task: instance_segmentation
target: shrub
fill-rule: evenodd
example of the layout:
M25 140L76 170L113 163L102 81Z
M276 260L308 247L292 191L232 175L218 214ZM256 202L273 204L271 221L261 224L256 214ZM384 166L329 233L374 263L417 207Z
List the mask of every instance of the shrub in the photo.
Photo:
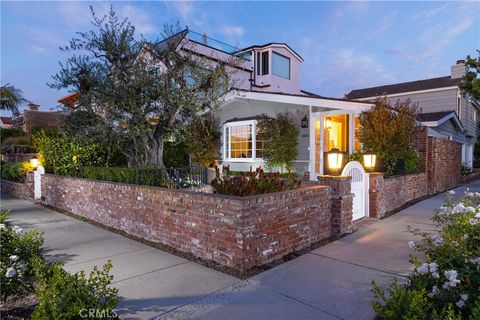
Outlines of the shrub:
M84 178L96 180L100 180L133 184L142 185L166 187L168 184L165 176L164 171L152 168L140 169L121 167L113 167L109 168L105 167L84 167L79 175Z
M43 237L38 230L23 232L21 228L17 226L11 226L3 221L0 225L0 245L2 252L0 256L0 282L2 286L1 295L2 301L6 301L10 296L21 296L33 292L37 271L35 267L34 260L41 256L41 247L44 241ZM1 216L4 221L9 215L9 211L2 211Z
M164 144L164 150L163 157L164 165L167 167L180 167L187 166L189 163L188 147L187 149L186 143L182 142L166 141Z
M33 138L34 144L40 154L40 160L44 165L47 172L52 172L61 175L78 175L82 166L100 166L106 164L106 154L104 149L100 144L94 143L89 140L72 137L66 137L59 135L52 135L43 128Z
M403 161L404 169L406 174L413 174L417 172L419 167L420 161L420 155L415 150L411 149L407 151L406 151L404 156L403 157Z
M388 295L373 282L373 289L377 299L372 305L379 319L479 319L480 310L480 251L480 194L467 191L458 204L450 200L438 210L432 219L439 227L438 234L422 234L423 240L417 243L411 241L410 245L425 257L423 262L418 258L412 256L411 261L415 267L415 271L408 276L408 283L404 284L393 283L388 290Z
M2 145L4 140L10 137L14 137L23 136L24 134L24 133L21 129L11 128L0 128L0 137L2 141Z
M220 138L220 132L216 124L212 115L208 115L206 116L194 118L192 122L187 125L185 132L182 137L182 142L191 158L192 164L208 167L213 166L217 155Z
M265 173L262 168L257 168L255 172L251 170L244 175L236 176L231 176L229 170L229 166L224 166L222 172L216 166L216 178L211 183L215 193L220 194L240 196L245 196L268 193L277 192L292 189L300 186L300 180L295 177L292 173L288 179L282 179L279 173Z
M361 126L356 134L358 139L362 144L365 150L371 150L377 154L382 160L384 169L387 175L392 175L396 169L398 161L403 158L409 153L411 144L417 123L417 109L416 105L412 105L409 100L402 101L398 100L393 108L386 99L376 99L375 105L368 111L360 113L360 122Z
M30 171L31 167L29 162L5 162L0 165L0 171L1 179L3 179L16 182L24 182L26 175L26 171Z
M473 169L468 165L466 163L462 163L462 167L461 172L462 176L465 176L471 174L473 171Z
M259 141L263 141L262 149L262 156L268 168L273 168L277 167L281 168L286 168L289 172L293 170L293 165L297 155L297 149L299 130L294 120L290 117L288 113L280 113L274 118L269 118L265 116L258 124L258 131L257 138Z
M36 293L40 302L30 318L36 320L50 319L54 320L75 319L82 318L82 313L87 314L88 310L95 310L95 318L102 319L109 319L116 317L115 309L119 302L118 289L110 287L113 277L109 273L112 267L110 259L103 267L100 271L96 266L87 278L84 271L74 274L70 274L63 269L63 265L57 262L51 264L38 259L38 267L40 276L38 286Z

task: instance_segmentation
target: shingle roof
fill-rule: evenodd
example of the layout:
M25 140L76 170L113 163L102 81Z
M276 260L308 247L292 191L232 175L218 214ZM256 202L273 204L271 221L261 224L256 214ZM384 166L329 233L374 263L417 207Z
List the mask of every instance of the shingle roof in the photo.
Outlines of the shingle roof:
M443 111L445 112L441 112L425 113L419 114L419 121L424 122L433 121L437 121L442 119L446 116L454 112L452 111Z
M345 96L349 99L358 99L370 97L374 97L392 94L407 92L424 90L447 87L456 86L460 82L461 78L453 79L449 76L414 81L394 84L353 90Z
M0 117L3 124L12 124L13 122L12 123L12 118L10 117Z

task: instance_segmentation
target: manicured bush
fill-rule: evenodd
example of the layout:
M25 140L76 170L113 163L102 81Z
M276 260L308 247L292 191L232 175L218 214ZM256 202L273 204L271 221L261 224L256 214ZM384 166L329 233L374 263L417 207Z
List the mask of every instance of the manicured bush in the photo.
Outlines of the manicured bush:
M1 249L0 262L0 282L2 287L1 292L1 300L5 301L10 297L15 296L19 297L33 292L37 273L34 262L36 258L41 257L41 247L44 241L43 237L38 230L24 232L19 226L10 226L6 221L10 212L2 210L1 216L3 221L0 224L0 245Z
M216 166L216 178L211 183L214 193L220 194L240 196L244 196L268 193L283 191L299 187L301 181L295 177L292 173L288 179L282 179L279 173L266 173L263 169L258 168L254 171L250 170L246 175L234 176L230 175L229 168L228 166L224 166L222 172Z
M79 175L84 178L90 179L125 183L142 185L166 187L169 186L163 171L158 169L140 169L121 167L113 167L109 168L105 167L83 167Z
M106 155L105 150L100 144L94 143L90 140L73 137L66 137L59 135L53 135L42 128L33 138L34 144L40 154L40 160L43 164L47 172L62 175L78 175L82 167L87 166L101 166L106 164Z
M60 320L87 318L89 310L95 310L95 319L111 319L117 316L115 310L119 302L118 289L110 287L114 276L109 274L112 267L110 259L103 267L100 271L96 266L88 277L83 271L74 274L70 274L63 269L63 264L58 262L52 263L38 260L38 268L40 276L36 293L39 299L39 303L31 317L32 320L41 320L45 319Z
M267 168L286 168L289 172L293 170L293 165L297 155L297 149L299 130L295 122L288 113L280 113L274 118L264 117L258 124L258 131L257 138L259 141L263 141L262 148L262 157L266 164Z
M419 167L420 161L420 155L415 150L411 149L407 151L406 151L403 157L402 157L404 169L406 174L413 174L417 172Z
M423 261L413 255L411 261L415 267L415 271L408 276L408 282L404 284L394 283L388 290L388 295L372 281L372 284L377 300L372 303L378 319L426 319L430 320L443 319L480 319L480 193L474 193L467 190L464 197L457 204L450 200L436 212L432 220L438 225L438 234L426 233L422 235L424 240L417 242L410 241L409 245L417 250L424 259Z

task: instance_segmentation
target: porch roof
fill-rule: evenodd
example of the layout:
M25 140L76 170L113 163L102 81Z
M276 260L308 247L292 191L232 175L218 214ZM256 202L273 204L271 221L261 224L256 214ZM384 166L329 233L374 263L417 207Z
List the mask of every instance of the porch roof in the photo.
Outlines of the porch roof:
M267 92L250 90L238 89L235 88L228 92L225 97L225 103L234 100L255 100L267 102L271 102L292 104L305 107L317 107L336 110L343 110L351 112L358 112L365 111L374 105L373 103L360 101L349 100L302 94L292 94L276 92Z

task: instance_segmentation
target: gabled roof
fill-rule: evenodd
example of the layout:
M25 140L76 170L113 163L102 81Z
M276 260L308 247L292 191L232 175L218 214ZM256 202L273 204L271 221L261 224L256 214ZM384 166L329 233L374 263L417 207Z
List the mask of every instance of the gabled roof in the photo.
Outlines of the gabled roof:
M294 54L299 60L304 61L304 60L296 51L291 48L288 44L284 43L271 42L263 45L253 45L242 49L235 53L239 53L253 49L254 49L262 48L274 45L279 46L284 46Z
M428 127L437 127L448 121L452 121L461 131L464 131L464 127L457 115L455 111L445 111L443 112L439 112L427 113L419 114L419 121L424 125Z
M174 45L172 46L177 47L185 37L188 34L189 30L185 29L181 31L159 42L155 43L147 43L147 46L152 49L158 51L156 52L161 52L166 49L167 49L169 45Z
M407 82L388 85L353 90L345 96L349 99L360 99L365 98L382 96L386 95L425 90L449 87L453 86L457 86L461 79L462 78L453 79L449 76Z
M12 117L0 117L1 122L4 124L13 124Z

